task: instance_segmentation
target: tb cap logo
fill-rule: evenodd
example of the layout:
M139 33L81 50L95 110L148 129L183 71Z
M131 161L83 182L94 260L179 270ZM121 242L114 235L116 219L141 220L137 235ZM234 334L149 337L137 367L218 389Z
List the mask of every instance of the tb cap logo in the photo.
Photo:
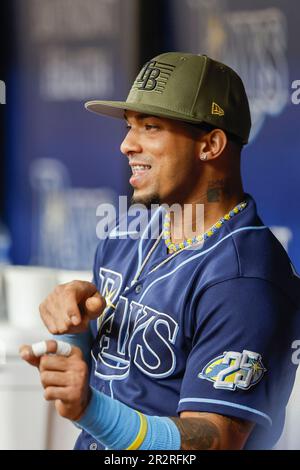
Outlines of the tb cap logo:
M166 84L176 66L156 61L148 61L142 69L133 86L133 89L136 89L146 91L154 91L160 93L164 91Z

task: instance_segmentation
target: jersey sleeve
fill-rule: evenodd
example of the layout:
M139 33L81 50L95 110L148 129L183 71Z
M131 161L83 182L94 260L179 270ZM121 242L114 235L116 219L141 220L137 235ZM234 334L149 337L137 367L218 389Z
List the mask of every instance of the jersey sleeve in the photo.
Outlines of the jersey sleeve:
M192 347L187 361L185 374L182 383L178 411L196 411L209 412L246 419L265 426L271 426L275 416L284 411L294 380L295 368L291 360L291 349L292 321L296 314L294 305L289 302L288 298L270 283L262 279L250 278L238 278L219 283L209 288L199 297L194 313L194 326Z

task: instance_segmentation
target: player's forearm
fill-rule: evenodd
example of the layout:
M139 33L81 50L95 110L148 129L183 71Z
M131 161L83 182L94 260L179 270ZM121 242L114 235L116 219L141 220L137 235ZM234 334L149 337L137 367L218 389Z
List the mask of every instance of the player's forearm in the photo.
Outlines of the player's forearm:
M75 424L82 428L109 449L176 450L238 449L242 448L249 434L252 425L245 421L214 414L210 418L208 412L204 418L199 412L200 417L170 418L144 415L129 407L117 400L111 398L98 391L91 389L91 396L89 404Z
M238 450L243 448L248 437L254 425L247 421L237 418L221 416L218 419L217 415L213 415L216 419L205 417L191 417L171 418L178 428L180 432L181 440L181 450Z

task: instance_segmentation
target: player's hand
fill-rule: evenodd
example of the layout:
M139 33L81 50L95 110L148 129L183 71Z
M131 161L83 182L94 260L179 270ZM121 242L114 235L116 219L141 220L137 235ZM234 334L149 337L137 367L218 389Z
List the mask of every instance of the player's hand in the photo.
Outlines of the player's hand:
M41 304L39 308L41 317L49 332L53 334L76 333L82 332L86 330L90 320L97 318L104 311L106 304L105 299L100 294L94 284L86 281L76 280L65 284L58 285L46 298Z
M56 355L57 344L55 340L49 340L45 342L46 344L46 354L36 358L30 345L23 345L20 349L20 354L22 358L32 365L36 365L39 369L41 382L44 388L44 398L48 401L54 401L57 412L63 417L74 421L79 419L83 414L89 402L90 396L90 391L88 383L88 367L79 348L72 346L68 357Z
M69 344L63 341L53 339L44 341L30 345L25 345L20 346L19 351L20 357L31 365L39 368L40 364L40 360L43 355L48 354L56 354L65 356L69 356L72 350L72 346Z

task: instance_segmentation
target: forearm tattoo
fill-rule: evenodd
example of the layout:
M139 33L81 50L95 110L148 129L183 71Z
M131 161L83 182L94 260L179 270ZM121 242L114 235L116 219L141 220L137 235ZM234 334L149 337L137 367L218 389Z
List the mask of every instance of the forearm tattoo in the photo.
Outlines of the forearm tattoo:
M181 450L216 450L220 448L220 432L217 426L208 420L201 418L172 418L179 430L181 435Z
M253 424L241 419L235 418L231 418L223 416L222 418L224 430L222 429L210 420L203 417L195 418L171 418L175 423L179 430L181 435L181 450L216 450L224 448L233 448L235 443L242 443L246 442L248 436L253 426ZM228 435L224 437L224 432ZM226 446L224 447L224 442L226 442Z

